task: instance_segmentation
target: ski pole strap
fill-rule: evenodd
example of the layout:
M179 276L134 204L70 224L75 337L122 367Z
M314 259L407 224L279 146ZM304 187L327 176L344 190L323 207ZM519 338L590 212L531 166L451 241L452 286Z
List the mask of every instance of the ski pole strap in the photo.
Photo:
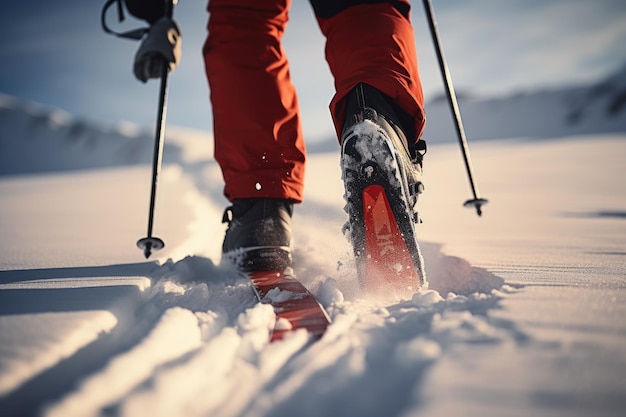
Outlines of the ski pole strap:
M115 3L117 3L118 20L120 23L124 21L125 18L123 9L122 0L107 0L103 7L101 15L101 21L102 27L105 32L116 36L122 38L130 39L134 40L138 40L142 39L145 34L149 32L149 27L141 28L136 29L124 32L118 32L113 30L107 25L106 21L106 17L108 9Z

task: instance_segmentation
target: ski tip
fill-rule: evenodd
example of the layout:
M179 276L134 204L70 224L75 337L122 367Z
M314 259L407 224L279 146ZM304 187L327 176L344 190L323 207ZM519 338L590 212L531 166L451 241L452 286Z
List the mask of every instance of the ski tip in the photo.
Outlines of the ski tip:
M482 207L483 205L488 203L488 200L483 198L475 198L469 200L464 203L464 207L475 207L478 217L482 216Z
M153 250L158 250L162 249L165 245L163 241L159 238L155 237L148 237L140 239L137 243L137 247L143 250L145 258L148 259L151 255Z

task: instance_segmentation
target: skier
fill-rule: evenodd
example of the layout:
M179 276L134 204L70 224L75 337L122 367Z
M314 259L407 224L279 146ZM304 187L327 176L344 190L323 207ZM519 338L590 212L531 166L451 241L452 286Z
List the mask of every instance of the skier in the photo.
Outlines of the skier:
M418 194L423 190L421 175L425 143L420 139L424 126L423 95L418 72L413 30L409 17L409 0L310 0L321 31L326 38L326 59L334 77L336 93L330 104L330 110L341 148L341 159L349 219L348 226L361 280L367 284L384 264L404 274L410 269L421 284L424 277L414 224L418 219L414 209ZM302 202L305 164L305 149L295 88L290 79L288 62L280 42L287 23L291 0L208 0L208 35L203 50L213 112L215 147L215 157L221 168L225 182L224 194L232 204L225 210L223 222L229 223L222 246L224 257L233 261L243 270L261 270L283 268L291 265L291 220L294 204ZM161 60L165 56L173 71L180 58L180 30L175 22L164 16L164 0L125 0L128 12L152 24L135 57L134 74L142 81L160 76Z

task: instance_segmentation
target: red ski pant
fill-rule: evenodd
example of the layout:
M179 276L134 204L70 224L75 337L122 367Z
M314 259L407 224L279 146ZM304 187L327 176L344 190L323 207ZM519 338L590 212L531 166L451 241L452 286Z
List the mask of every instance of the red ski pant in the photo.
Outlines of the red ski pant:
M305 147L300 120L296 91L290 79L288 62L280 42L288 20L289 0L210 0L207 7L210 14L208 25L209 34L204 47L205 66L209 83L214 123L215 157L221 167L225 183L225 196L230 200L241 198L283 198L298 202L302 201L305 166ZM317 17L319 25L326 38L326 58L335 80L336 94L329 106L338 136L342 130L345 117L343 99L359 83L369 84L396 100L400 107L415 119L418 140L424 124L422 91L418 73L413 31L410 20L390 3L370 3L351 6L329 17ZM408 11L408 0L395 0L404 5Z

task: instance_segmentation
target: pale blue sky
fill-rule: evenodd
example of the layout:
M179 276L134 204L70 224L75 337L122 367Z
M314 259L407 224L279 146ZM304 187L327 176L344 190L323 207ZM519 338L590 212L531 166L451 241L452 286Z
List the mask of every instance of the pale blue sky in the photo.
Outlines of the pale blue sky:
M593 81L626 63L626 0L432 0L438 20L444 49L457 90L466 90L484 94L504 94L511 91ZM135 81L131 73L132 59L138 44L106 35L101 31L99 20L102 0L24 0L4 3L0 18L0 92L59 107L79 117L105 124L126 120L152 128L156 115L158 81L154 80L145 85ZM313 140L330 136L333 132L327 107L333 93L332 79L323 57L324 39L320 34L307 0L295 0L284 42L291 64L292 77L299 91L305 134ZM171 77L168 124L210 130L212 124L201 51L206 32L206 0L180 0L174 14L183 30L183 62ZM442 85L423 11L422 2L413 1L413 15L422 81L427 98L442 91ZM111 24L117 15L111 9Z

